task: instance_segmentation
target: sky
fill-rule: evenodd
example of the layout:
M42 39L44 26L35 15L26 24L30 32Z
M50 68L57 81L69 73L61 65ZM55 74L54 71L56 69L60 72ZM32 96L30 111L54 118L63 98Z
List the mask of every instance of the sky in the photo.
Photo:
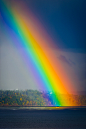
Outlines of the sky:
M28 9L32 12L42 25L45 30L53 41L54 41L55 45L50 46L51 51L55 54L55 56L56 60L63 64L63 67L68 70L67 71L68 76L70 76L72 81L76 84L74 85L79 93L81 91L86 91L86 8L85 10L86 1L84 0L24 0L24 1L27 5ZM2 25L2 16L0 15L0 66L0 89L37 89L37 85L32 76L30 73L30 69L27 70L26 65L23 61L19 53L18 49L20 49L20 48L16 48L13 44L11 39L6 35L5 28L5 24L3 23ZM9 3L11 1L9 0L5 0ZM25 49L26 48L21 48L21 49Z

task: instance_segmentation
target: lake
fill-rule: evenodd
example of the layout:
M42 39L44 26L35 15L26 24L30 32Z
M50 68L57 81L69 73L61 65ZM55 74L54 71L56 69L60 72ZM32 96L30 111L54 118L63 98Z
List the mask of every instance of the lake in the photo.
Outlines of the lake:
M42 109L40 108L36 109L38 108L31 109L33 108L17 108L11 107L13 108L0 108L0 128L7 128L5 129L12 128L20 128L25 129L23 128L39 129L37 128L42 129L49 129L47 128L52 129L86 129L86 107L82 108L83 107L77 108L58 108L55 110L51 108L52 109L42 108Z

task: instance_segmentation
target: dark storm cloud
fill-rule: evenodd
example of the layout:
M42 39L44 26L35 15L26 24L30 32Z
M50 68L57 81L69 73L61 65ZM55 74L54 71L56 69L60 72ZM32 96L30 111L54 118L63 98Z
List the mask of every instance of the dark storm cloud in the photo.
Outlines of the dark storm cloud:
M70 66L75 65L75 63L69 59L69 61L65 56L61 55L57 58L60 58L58 59L65 63L69 65Z
M77 52L85 52L86 50L86 1L84 0L36 0L29 0L31 1L26 0L28 6L35 15L41 22L46 29L49 34L54 40L59 48L66 49L72 49L76 51ZM62 41L61 43L57 42L58 38L59 39Z

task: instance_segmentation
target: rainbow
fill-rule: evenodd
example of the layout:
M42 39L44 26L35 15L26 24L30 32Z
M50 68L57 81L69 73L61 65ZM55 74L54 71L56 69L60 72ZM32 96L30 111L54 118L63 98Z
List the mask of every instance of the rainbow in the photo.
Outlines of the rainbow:
M22 58L27 65L27 69L30 68L31 72L33 75L33 77L38 85L39 89L41 87L47 90L55 92L52 98L56 102L54 106L60 106L71 105L67 102L68 101L64 102L62 97L58 95L60 94L58 93L67 95L72 91L70 90L74 90L73 85L73 83L66 73L66 71L61 63L57 60L56 59L55 53L52 50L52 46L55 47L55 44L44 29L41 24L32 13L25 4L25 3L18 0L16 1L18 2L12 1L10 1L10 4L3 0L0 0L0 8L1 15L6 26L5 26L7 33L6 33L11 39L16 47L24 48L26 49L21 49L20 51Z

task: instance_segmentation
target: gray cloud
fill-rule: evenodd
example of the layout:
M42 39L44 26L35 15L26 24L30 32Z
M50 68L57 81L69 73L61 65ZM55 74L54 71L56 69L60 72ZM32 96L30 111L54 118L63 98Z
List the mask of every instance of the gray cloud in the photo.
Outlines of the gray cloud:
M70 58L69 60L71 64L72 65L76 65L75 61L74 63Z
M74 65L76 64L72 61L71 60L71 59L68 60L65 56L61 55L57 58L60 58L58 59L65 63L69 65L70 66Z

